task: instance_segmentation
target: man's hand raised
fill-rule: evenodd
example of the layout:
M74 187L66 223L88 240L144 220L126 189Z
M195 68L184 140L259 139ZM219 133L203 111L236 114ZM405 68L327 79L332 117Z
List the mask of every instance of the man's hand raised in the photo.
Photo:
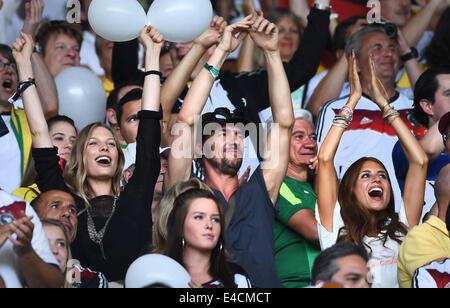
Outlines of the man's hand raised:
M226 27L222 37L222 39L218 47L220 49L227 53L231 53L237 48L238 48L243 39L247 36L250 28L253 23L253 15L246 16L246 18Z
M279 43L278 32L279 32L278 28L275 24L270 22L266 19L265 19L261 10L256 10L257 15L252 26L252 28L249 32L250 35L255 44L259 47L265 52L273 52L279 50Z
M197 44L201 46L206 49L208 49L215 44L216 44L220 43L222 34L227 26L227 22L221 17L219 16L215 16L207 30L201 34L198 38L194 40L194 44Z

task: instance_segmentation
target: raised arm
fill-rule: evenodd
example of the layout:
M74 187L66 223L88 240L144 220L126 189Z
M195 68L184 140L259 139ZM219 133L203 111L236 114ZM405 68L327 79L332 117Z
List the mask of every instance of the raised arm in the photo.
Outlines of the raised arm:
M52 148L53 146L51 138L48 131L48 127L45 119L39 96L37 91L36 86L32 85L25 90L23 94L23 100L25 111L32 136L33 148ZM20 36L13 45L13 55L17 64L19 79L20 83L34 78L34 75L31 61L31 57L34 46L34 42L31 36L22 32Z
M406 156L409 163L409 168L406 177L403 195L403 199L408 223L411 228L419 224L421 217L424 201L425 185L428 163L428 159L424 151L414 136L395 110L389 104L388 96L384 90L381 82L376 74L376 68L371 58L370 61L372 76L372 80L370 88L372 100L377 103L383 113L383 117L388 120L389 124L393 127L399 139Z
M411 88L414 93L415 84L420 76L424 71L424 70L422 66L418 61L418 59L414 58L413 58L403 63L410 81ZM411 47L412 45L408 42L404 36L402 31L400 29L398 32L398 37L399 49L400 55L404 55L410 52L411 52Z
M347 80L348 70L348 62L345 54L343 54L329 71L325 77L321 81L317 86L307 104L306 109L308 110L316 117L319 115L320 109L323 105L330 101L339 97L344 85Z
M176 131L169 157L169 165L165 180L166 189L169 189L179 181L184 181L190 178L191 173L192 161L194 153L193 145L194 127L195 118L201 114L214 83L215 79L209 70L202 69L193 82L191 87L185 99L177 118L177 124L173 127L176 129L181 128L185 131ZM247 32L242 32L250 27L252 16L250 15L241 21L226 27L224 32L222 40L207 63L218 71L220 70L228 55L238 47L241 42L246 36ZM237 37L234 35L241 33Z
M319 214L322 226L331 232L333 229L333 217L335 205L338 198L338 180L334 164L334 158L341 139L346 127L350 123L343 120L336 119L330 129L320 149L318 157L317 189ZM351 89L351 94L345 106L338 117L349 118L350 114L347 110L353 111L362 95L362 90L357 70L355 55L353 52L349 60L349 78Z
M39 53L33 53L31 59L36 81L37 89L42 105L44 114L46 119L56 116L58 113L58 98L56 86L53 78ZM42 16L44 8L44 4L42 0L31 0L25 4L25 19L22 32L28 34L34 39L37 29L42 20Z
M147 73L152 71L159 72L160 67L159 62L159 57L163 44L163 36L157 29L150 27L145 27L141 32L140 39L145 51L145 69ZM145 77L142 102L142 110L159 111L160 109L160 76L157 74L150 74Z
M439 131L439 121L434 124L434 125L430 127L425 135L419 142L422 147L427 155L430 161L436 159L445 149L444 145L442 141L442 136Z
M174 104L185 88L197 64L210 47L215 44L220 42L220 36L223 32L227 24L223 17L215 16L207 30L199 37L195 40L193 45L189 51L171 73L164 83L161 90L161 103L165 120L168 120L168 118L171 114Z
M289 6L292 11L301 19L302 24L306 27L307 23L307 17L310 11L308 4L306 0L289 0ZM326 4L327 5L330 3Z
M255 70L253 60L255 48L255 45L251 37L247 36L242 45L240 50L239 55L237 62L237 72L251 72ZM254 14L255 12L254 0L244 0L243 3L244 14L246 15ZM257 10L255 14L261 15L263 11Z
M262 170L269 196L274 204L278 201L280 188L286 174L289 156L291 132L294 120L290 90L289 85L280 54L278 36L278 29L276 25L263 18L262 13L256 20L250 32L250 36L257 46L263 50L267 66L269 95L274 124L267 138L266 147L263 157Z
M411 47L417 45L424 33L426 29L427 29L436 13L450 5L450 0L430 0L427 5L423 7L421 11L410 19L402 28L402 30L406 40L411 44Z

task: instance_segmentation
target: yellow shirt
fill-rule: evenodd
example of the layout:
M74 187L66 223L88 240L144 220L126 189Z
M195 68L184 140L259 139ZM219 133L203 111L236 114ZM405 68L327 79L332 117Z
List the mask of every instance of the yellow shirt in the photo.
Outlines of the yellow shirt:
M111 91L115 90L114 89L114 84L110 79L106 78L105 78L103 82L103 85L105 89L107 96L109 96Z
M27 201L27 202L31 204L31 203L40 193L37 184L32 184L31 186L27 187L21 187L15 190L12 194L18 197Z
M412 283L412 277L417 269L437 259L444 258L450 258L450 235L445 223L436 216L431 216L430 219L421 225L415 227L408 233L400 248L398 263L398 280L401 288L410 288Z

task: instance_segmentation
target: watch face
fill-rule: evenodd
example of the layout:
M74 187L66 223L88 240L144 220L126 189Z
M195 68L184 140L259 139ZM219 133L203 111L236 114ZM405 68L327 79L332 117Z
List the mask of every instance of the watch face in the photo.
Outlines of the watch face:
M14 216L10 213L3 213L1 214L0 215L0 225L3 226L7 225L11 223L16 220Z

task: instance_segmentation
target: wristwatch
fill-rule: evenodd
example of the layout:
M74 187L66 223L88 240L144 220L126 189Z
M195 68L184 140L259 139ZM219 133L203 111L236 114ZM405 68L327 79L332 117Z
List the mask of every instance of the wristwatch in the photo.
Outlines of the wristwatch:
M418 51L415 47L411 47L410 50L410 52L405 54L400 57L401 61L405 63L406 62L410 60L418 57L419 55Z
M313 6L312 7L323 11L327 11L331 12L331 7L332 9L331 5L325 5L320 3L314 2Z

